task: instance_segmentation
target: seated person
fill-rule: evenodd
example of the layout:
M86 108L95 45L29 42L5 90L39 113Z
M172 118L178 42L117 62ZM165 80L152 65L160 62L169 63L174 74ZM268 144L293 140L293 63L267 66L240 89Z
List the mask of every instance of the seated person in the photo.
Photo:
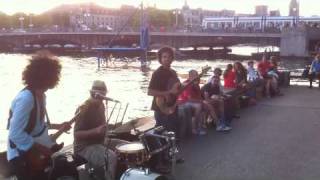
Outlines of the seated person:
M225 117L225 112L224 103L225 97L220 86L220 80L219 76L214 76L211 78L211 82L210 82L203 86L201 90L204 97L205 101L215 106L217 106L217 108L219 112L219 116L220 116L216 129L218 131L228 131L232 129L227 123L227 119Z
M221 68L214 68L213 73L213 76L208 77L210 78L206 81L209 82L211 82L211 80L213 77L214 76L216 76L221 77L222 73L222 72ZM220 81L219 83L222 88L222 85Z
M202 115L203 110L208 110L213 119L217 119L213 106L208 103L205 103L201 95L201 92L199 84L200 83L200 79L196 79L193 84L192 84L185 89L178 98L178 103L182 106L189 107L191 108L193 112L192 131L193 134L203 135L207 133L205 131L202 127L204 123L203 118L203 113ZM190 72L189 70L189 75L188 79L184 82L183 81L183 85L185 85L191 81L198 77L198 72L195 70L191 70Z
M279 77L280 73L278 70L278 61L276 56L272 56L270 61L271 61L270 65L271 65L267 73L268 75L271 79L271 89L274 95L282 95L280 91L279 85L280 81Z
M117 140L109 139L105 142L106 133L108 125L106 121L105 111L105 107L103 103L103 100L97 97L97 93L105 97L107 90L105 83L98 80L93 82L92 88L90 92L90 97L76 110L81 112L75 122L74 133L74 153L80 155L88 161L89 168L94 168L94 174L100 179L105 179L108 177L111 179L115 179L116 173L117 161L117 157L115 153L115 146L122 143L126 143L126 141Z
M263 83L263 79L259 73L254 67L254 63L253 61L249 61L248 63L247 74L247 81L250 88L247 93L247 95L251 98L252 104L255 104L256 102L256 88L262 84Z
M247 71L244 67L240 62L235 62L234 66L235 78L236 87L239 89L245 89L247 85Z
M232 64L228 64L226 69L223 75L224 81L224 87L227 88L236 88L236 82L235 84L236 75L234 71L233 72L233 68Z
M319 88L320 86L320 53L316 55L314 60L312 62L309 72L309 78L310 84L309 88L312 88L312 83L315 78L319 80Z

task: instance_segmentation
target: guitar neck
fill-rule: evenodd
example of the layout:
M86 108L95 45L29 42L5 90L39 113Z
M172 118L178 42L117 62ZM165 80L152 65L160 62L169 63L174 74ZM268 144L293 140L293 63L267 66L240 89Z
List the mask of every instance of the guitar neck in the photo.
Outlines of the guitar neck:
M51 139L54 141L56 141L58 137L62 135L64 133L65 129L65 127L61 127L57 132L51 135ZM69 121L68 122L69 125L72 125L76 120L80 113L80 112L81 111L77 112L75 116Z
M190 81L185 85L181 88L180 89L177 94L178 95L179 95L188 87L198 79L202 77L204 73L199 74L196 78L195 78Z

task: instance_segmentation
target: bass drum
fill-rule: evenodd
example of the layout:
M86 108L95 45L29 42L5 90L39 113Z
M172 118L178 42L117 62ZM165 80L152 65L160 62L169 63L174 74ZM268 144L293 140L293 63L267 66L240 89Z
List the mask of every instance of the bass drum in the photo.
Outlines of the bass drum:
M130 168L121 176L120 180L167 180L169 179L164 176L150 171L148 173L146 170L140 169Z

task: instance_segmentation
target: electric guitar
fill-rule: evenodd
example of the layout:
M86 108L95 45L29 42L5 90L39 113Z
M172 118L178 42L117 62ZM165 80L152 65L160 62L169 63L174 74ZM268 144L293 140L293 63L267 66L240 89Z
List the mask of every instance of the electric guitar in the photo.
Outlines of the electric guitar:
M57 138L65 132L67 126L63 126L55 133L51 135L48 134L48 129L47 127L41 135L37 137L34 137L34 142L35 142L41 145L45 148L47 148L46 152L51 152L48 154L49 153L44 153L43 150L35 148L32 147L32 149L26 152L26 157L30 173L35 173L41 171L42 171L48 166L52 154L58 151L63 147L63 143L61 144L57 144L56 142ZM80 115L80 111L76 113L76 114L71 120L67 122L70 127L75 121L76 121L78 116Z
M195 78L193 79L183 86L182 87L180 83L174 83L176 84L172 85L171 89L177 90L177 92L176 94L172 94L168 96L165 97L163 96L156 97L156 104L159 108L162 113L168 115L174 113L177 106L177 96L181 94L185 89L191 85L197 80L201 77L211 69L211 67L207 66L206 66L202 68L202 72Z

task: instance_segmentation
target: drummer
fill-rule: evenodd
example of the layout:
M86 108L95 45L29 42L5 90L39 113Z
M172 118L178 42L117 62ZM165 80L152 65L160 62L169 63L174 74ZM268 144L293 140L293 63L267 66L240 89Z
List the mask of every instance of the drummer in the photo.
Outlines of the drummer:
M74 153L79 155L85 158L88 162L89 168L94 169L93 173L100 179L115 179L117 167L117 158L116 154L114 150L116 145L122 143L126 143L126 141L111 139L113 140L105 140L107 129L108 124L106 122L105 110L106 108L103 103L103 99L98 97L106 96L107 92L107 88L104 82L99 80L93 82L92 87L90 91L90 96L76 111L81 111L81 115L77 118L75 122L74 133Z

